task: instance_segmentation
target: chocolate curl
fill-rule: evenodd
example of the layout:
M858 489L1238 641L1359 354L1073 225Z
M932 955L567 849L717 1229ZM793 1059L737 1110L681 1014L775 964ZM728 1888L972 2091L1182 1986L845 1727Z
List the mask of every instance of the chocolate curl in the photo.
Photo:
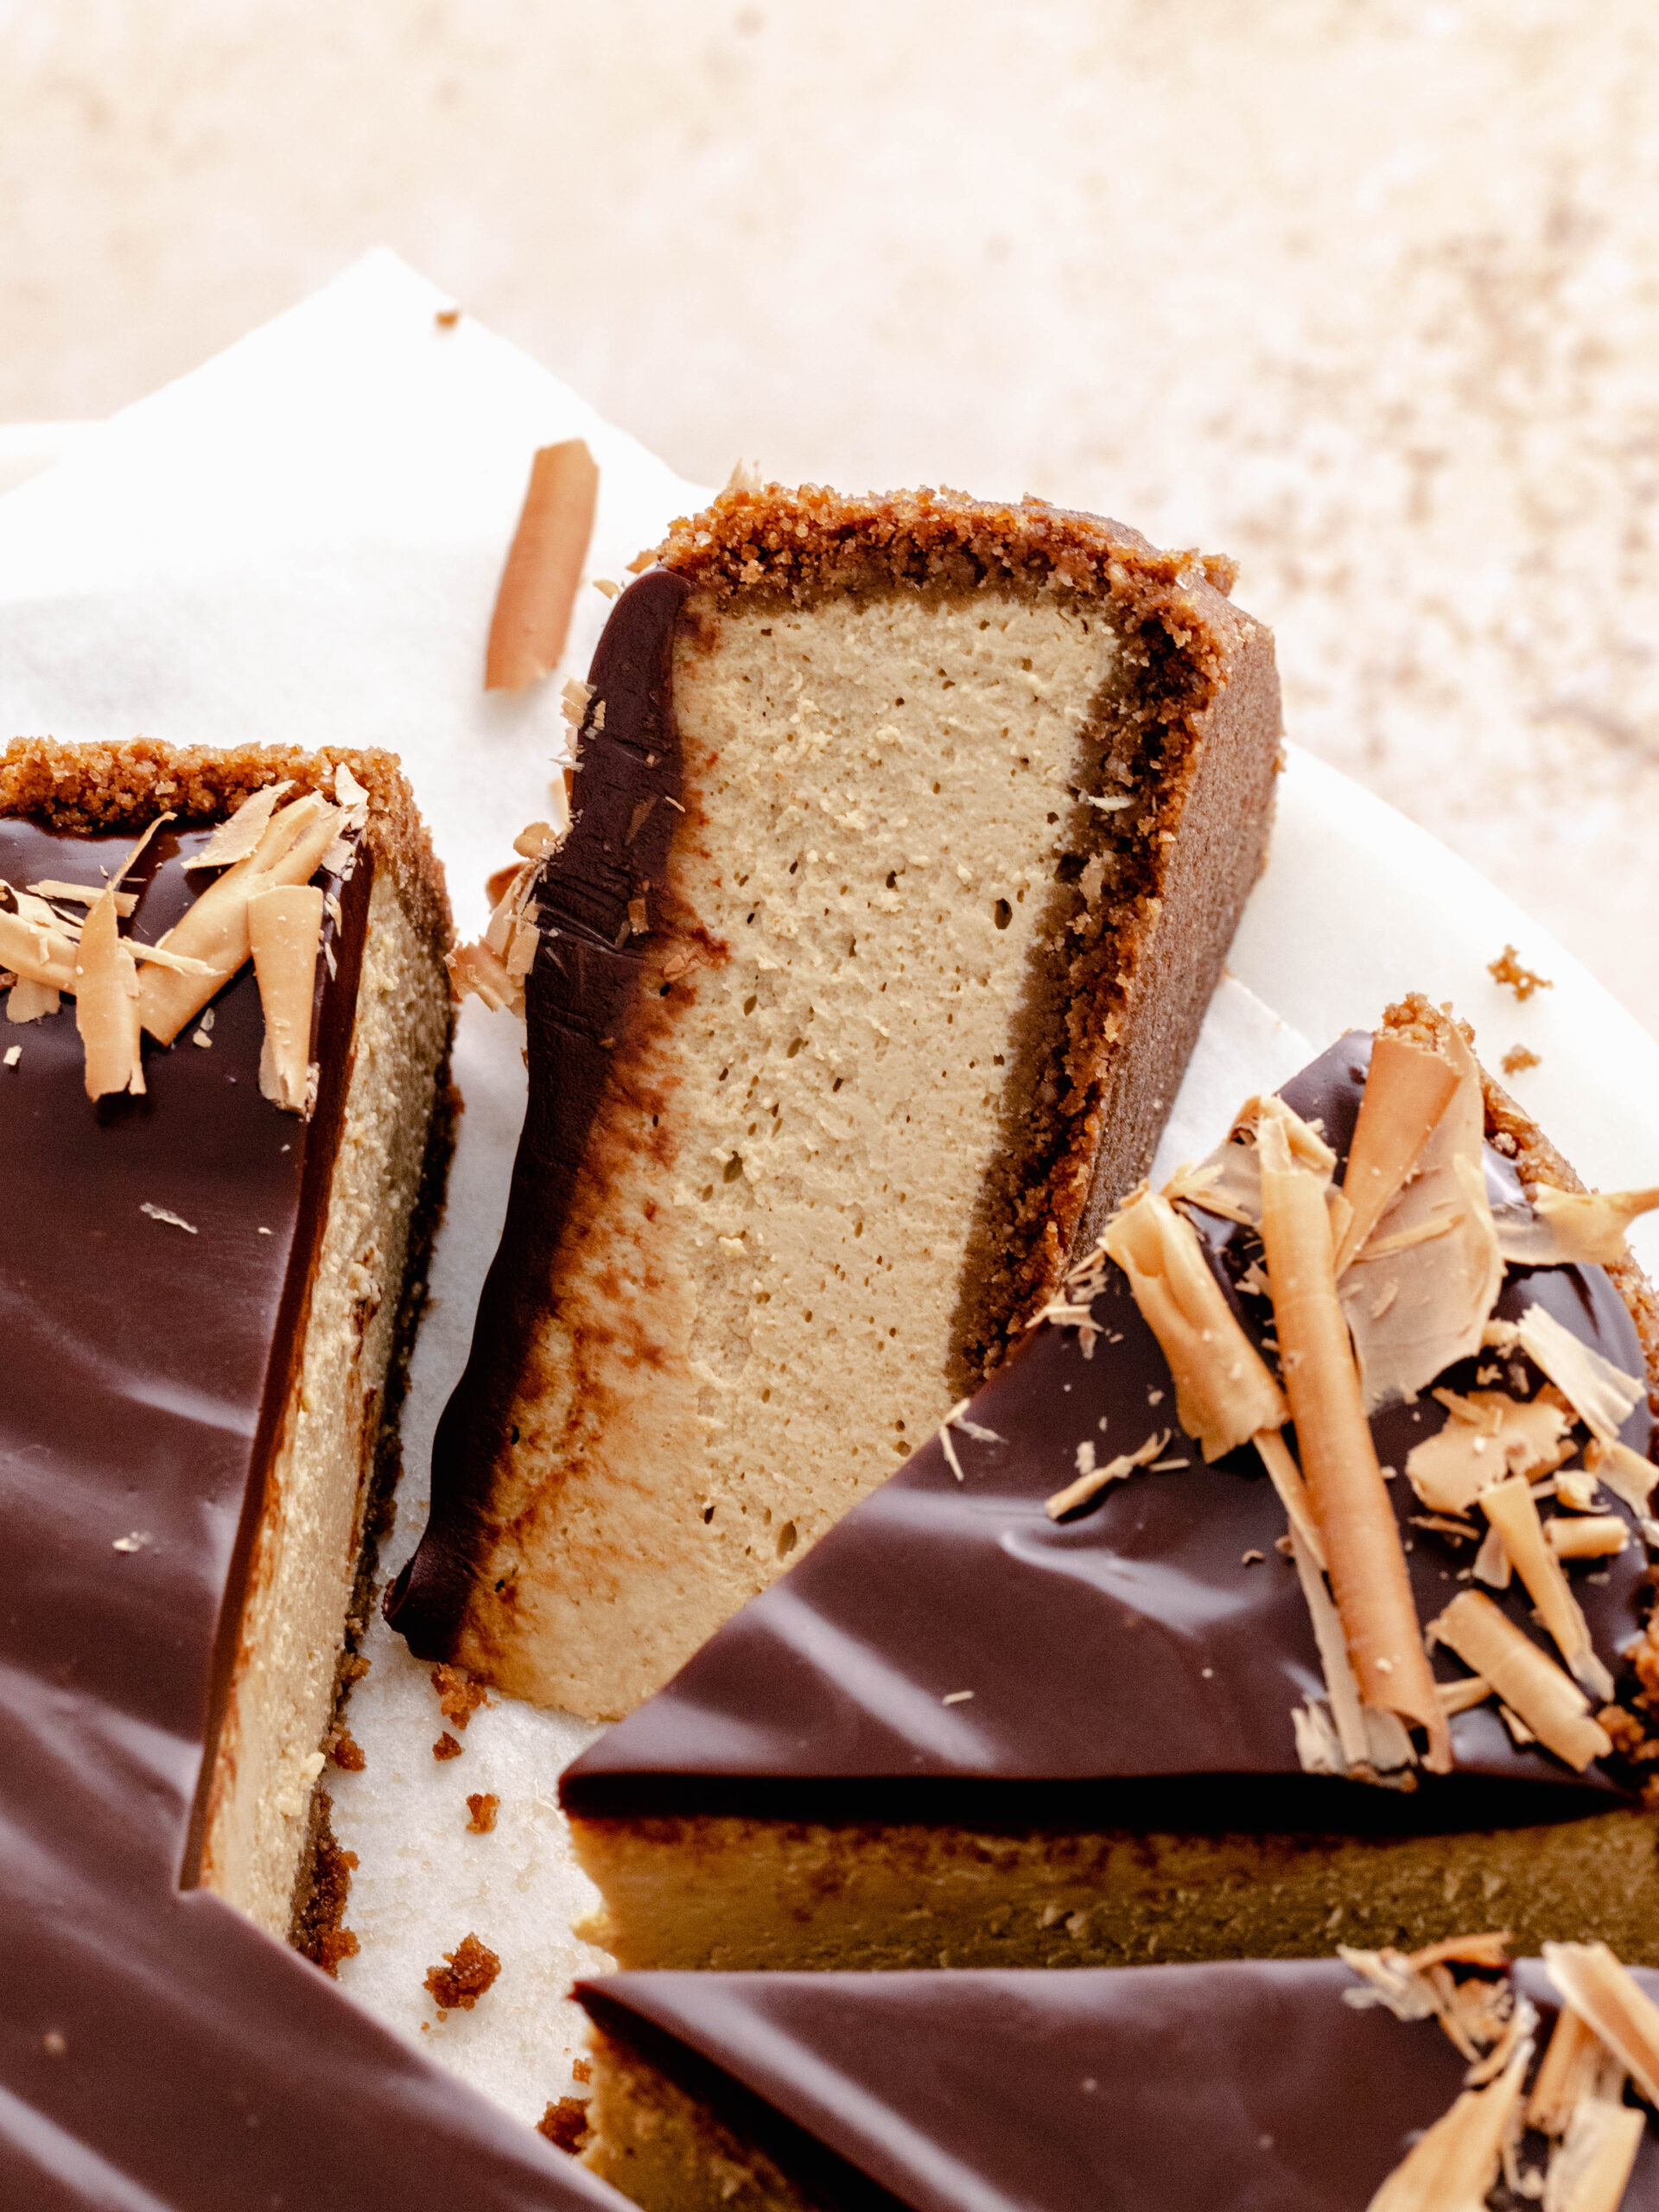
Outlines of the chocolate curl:
M226 819L216 826L206 847L182 864L187 874L197 870L229 867L253 854L269 825L279 798L292 787L291 779L265 785L245 798Z
M1568 1192L1546 1184L1535 1186L1531 1193L1534 1217L1519 1219L1505 1215L1497 1224L1504 1259L1523 1264L1595 1264L1611 1268L1630 1260L1625 1235L1631 1220L1659 1206L1659 1186L1612 1192Z
M133 957L120 936L114 891L107 890L91 906L80 937L73 974L77 1025L85 1049L86 1093L93 1100L112 1093L144 1092L137 1000L138 985Z
M1615 1516L1565 1516L1558 1514L1544 1525L1545 1539L1559 1559L1602 1558L1621 1554L1629 1546L1629 1529L1622 1519Z
M22 979L47 989L73 993L76 988L75 971L78 955L76 939L56 923L55 917L43 921L18 912L0 911L0 966ZM51 916L43 900L31 901Z
M307 883L333 844L344 815L313 792L285 806L269 821L255 849L210 885L161 942L162 948L204 963L205 974L184 975L149 968L140 986L139 1006L143 1027L164 1045L169 1044L251 957L247 909L251 899L275 887Z
M1206 1463L1218 1459L1263 1430L1276 1430L1287 1417L1285 1402L1271 1375L1237 1321L1204 1256L1196 1230L1166 1198L1147 1191L1124 1207L1105 1227L1100 1243L1128 1278L1137 1307L1160 1345L1174 1382L1179 1426L1199 1444Z
M1497 1529L1511 1566L1520 1575L1548 1630L1576 1681L1592 1696L1605 1701L1614 1694L1611 1675L1593 1650L1589 1629L1556 1553L1546 1539L1529 1484L1523 1477L1512 1477L1482 1491L1478 1501L1492 1527Z
M1641 2093L1651 2103L1659 2104L1659 2009L1604 1942L1586 1944L1546 1942L1541 1948L1546 1972L1565 2000L1630 2074Z
M1518 2044L1499 2079L1484 2088L1463 2091L1451 2108L1420 2138L1371 2198L1368 2212L1483 2212L1488 2194L1497 2177L1503 2147L1515 2120L1534 2045L1530 2037Z
M260 1066L261 1093L285 1110L303 1113L309 1104L309 1046L317 958L324 913L324 894L319 887L289 886L272 888L251 899L246 909L250 943L265 1026Z
M1332 1239L1323 1178L1294 1158L1281 1103L1267 1101L1258 1127L1262 1186L1262 1230L1285 1383L1302 1467L1361 1700L1423 1727L1429 1741L1426 1764L1435 1773L1451 1770L1450 1732L1424 1652L1399 1531L1363 1408L1359 1382L1337 1291Z
M1394 1032L1383 1031L1376 1035L1342 1188L1351 1211L1334 1257L1338 1277L1365 1243L1411 1173L1458 1086L1458 1073L1443 1056Z
M487 645L485 690L519 691L549 675L562 658L596 509L599 470L584 441L572 440L537 450L523 507L499 586Z
M1603 1727L1589 1715L1589 1702L1582 1690L1484 1594L1466 1589L1455 1597L1427 1630L1428 1642L1445 1644L1484 1680L1548 1749L1579 1772L1611 1752L1612 1744Z

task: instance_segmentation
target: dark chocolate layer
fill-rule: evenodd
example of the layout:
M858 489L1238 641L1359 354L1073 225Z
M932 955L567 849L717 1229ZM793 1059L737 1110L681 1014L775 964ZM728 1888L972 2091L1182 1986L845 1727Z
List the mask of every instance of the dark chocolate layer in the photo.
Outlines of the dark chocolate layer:
M757 2142L829 2212L1361 2212L1421 2131L1447 2110L1461 2089L1465 2065L1436 2024L1344 2003L1357 1978L1337 1960L1113 1969L731 1974L631 1973L577 1987L595 2023L670 2075L741 2135ZM1650 2119L1624 2201L1628 2212L1659 2206L1659 2133ZM1541 2049L1557 2010L1541 1968L1528 1962L1516 1977L1541 2014ZM1527 2143L1528 2164L1542 2164L1540 2139ZM1659 1974L1637 1977L1659 1994Z
M372 869L365 853L348 880L321 877L343 904L334 980L320 960L313 1049L323 1069L317 1113L306 1123L262 1098L257 1077L263 1019L251 967L218 995L211 1048L145 1046L146 1096L89 1102L73 1005L35 1025L0 1025L0 1047L21 1049L0 1084L0 1487L4 1530L0 1607L0 2204L196 2212L364 2212L378 2206L519 2208L613 2203L612 2193L565 2173L555 2154L365 2018L310 1966L188 1881L197 1806L239 1615L244 1567L294 1365L339 1140ZM0 875L19 887L45 877L92 882L130 849L130 836L72 837L0 820ZM208 831L167 828L151 842L130 884L143 892L130 931L153 941L191 901L179 856L200 849Z
M1253 1451L1208 1465L1176 1425L1169 1370L1120 1273L1111 1268L1093 1313L1103 1333L1087 1359L1075 1329L1045 1325L982 1391L951 1439L961 1483L937 1436L711 1639L668 1686L582 1754L563 1777L563 1801L575 1812L726 1809L829 1818L950 1819L1026 1827L1050 1820L1119 1826L1211 1826L1224 1806L1226 1827L1413 1831L1548 1820L1618 1802L1616 1779L1596 1767L1580 1777L1539 1748L1518 1748L1490 1705L1452 1719L1457 1773L1402 1793L1301 1773L1291 1710L1324 1688L1311 1624L1294 1569L1274 1549L1284 1513ZM1627 1373L1643 1372L1630 1314L1599 1268L1510 1268L1497 1310L1509 1317L1537 1302ZM1283 1092L1345 1157L1368 1060L1369 1039L1357 1034L1327 1052ZM1614 1670L1638 1631L1645 1554L1637 1541L1594 1577L1573 1574L1599 1653ZM1044 1502L1074 1478L1085 1443L1104 1461L1169 1426L1172 1471L1135 1473L1062 1525L1047 1519ZM1456 1592L1467 1554L1409 1522L1419 1508L1402 1472L1391 1485L1421 1619L1430 1620ZM1382 1412L1373 1424L1382 1462L1396 1467L1447 1415L1428 1398ZM1216 1269L1228 1284L1243 1265L1242 1231L1203 1216ZM1645 1454L1654 1427L1644 1401L1624 1424L1624 1440ZM1488 1152L1498 1198L1522 1202L1509 1163ZM1529 1602L1518 1582L1496 1600L1530 1630ZM1239 1297L1240 1318L1260 1338L1264 1302ZM1471 1361L1448 1373L1455 1389L1473 1382ZM1465 1670L1443 1652L1436 1669L1447 1680Z
M641 576L617 601L594 652L569 836L541 869L535 906L541 939L526 985L528 1099L501 1238L480 1298L467 1364L440 1421L434 1444L430 1519L419 1547L386 1596L385 1613L420 1657L447 1658L487 1545L490 1475L510 1442L512 1400L544 1312L553 1261L614 1050L626 1033L645 960L632 942L630 901L664 884L681 788L681 758L671 687L675 623L689 587L660 569Z

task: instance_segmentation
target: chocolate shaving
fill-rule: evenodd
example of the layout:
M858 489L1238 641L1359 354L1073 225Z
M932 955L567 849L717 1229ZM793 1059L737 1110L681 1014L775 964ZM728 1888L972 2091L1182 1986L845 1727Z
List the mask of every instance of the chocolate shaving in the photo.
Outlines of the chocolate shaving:
M344 815L313 792L280 809L267 823L254 849L213 882L162 941L162 948L201 962L201 972L187 975L149 970L140 986L139 1005L143 1027L161 1043L168 1045L251 956L248 913L250 901L273 888L306 885L335 842Z
M321 889L303 884L283 886L263 892L249 901L246 912L250 944L265 1024L259 1076L261 1093L287 1112L308 1112L314 1088L309 1048L316 966L324 917L324 899Z
M573 440L538 449L497 597L486 653L486 690L520 691L550 673L563 656L571 613L593 527L600 471L584 441Z
M1532 1598L1540 1618L1575 1680L1593 1697L1604 1701L1613 1696L1612 1675L1594 1651L1588 1626L1554 1549L1547 1542L1532 1491L1523 1477L1513 1477L1483 1491L1478 1501L1490 1522L1498 1530L1508 1558Z
M1097 1496L1107 1485L1156 1460L1169 1441L1170 1430L1166 1428L1149 1438L1134 1452L1119 1455L1103 1466L1084 1468L1072 1484L1048 1497L1045 1509L1050 1518L1058 1521Z
M1592 1348L1583 1344L1541 1306L1528 1307L1511 1339L1554 1384L1592 1433L1605 1446L1618 1443L1620 1424L1643 1396L1643 1384L1618 1369Z
M1541 2063L1528 2103L1526 2117L1528 2126L1550 2137L1563 2137L1580 2099L1593 2093L1607 2055L1596 2033L1569 2005L1563 2005Z
M1618 2099L1592 2095L1580 2100L1564 2137L1552 2156L1548 2171L1544 2195L1545 2212L1617 2212L1624 2196L1646 2125L1643 2111Z
M1545 1943L1541 1949L1546 1972L1565 2000L1623 2064L1649 2102L1659 2104L1659 2009L1603 1942L1590 1943Z
M1340 1296L1354 1341L1367 1413L1397 1399L1409 1400L1456 1361L1476 1352L1503 1280L1503 1265L1485 1189L1484 1160L1484 1107L1478 1068L1460 1032L1448 1020L1439 1030L1440 1046L1457 1079L1453 1092L1420 1155L1417 1172L1384 1212L1367 1249L1361 1251L1341 1276Z
M1101 1246L1125 1273L1137 1306L1167 1360L1175 1387L1178 1418L1183 1429L1200 1445L1205 1461L1214 1461L1263 1430L1276 1430L1287 1418L1286 1402L1267 1367L1241 1327L1206 1262L1195 1229L1166 1198L1144 1191L1112 1218L1102 1235Z
M1446 1389L1432 1394L1453 1416L1443 1429L1413 1449L1406 1461L1406 1474L1421 1502L1434 1512L1465 1514L1484 1489L1510 1475L1532 1476L1554 1471L1573 1451L1568 1421L1560 1408L1547 1400L1519 1401L1503 1392L1476 1392L1464 1397Z
M1600 1558L1618 1555L1629 1548L1629 1528L1618 1516L1577 1516L1557 1515L1544 1525L1544 1536L1559 1559Z
M1340 1764L1335 1770L1356 1779L1370 1780L1414 1763L1414 1753L1407 1731L1394 1713L1363 1706L1351 1666L1342 1624L1322 1572L1292 1526L1293 1556L1313 1628ZM1307 1771L1329 1770L1320 1751L1329 1751L1317 1724L1309 1736L1302 1726L1296 1729L1299 1758ZM1293 1725L1304 1716L1293 1713Z
M1569 1192L1541 1184L1531 1193L1531 1209L1525 1212L1508 1211L1495 1217L1501 1249L1507 1262L1522 1265L1592 1264L1612 1268L1630 1260L1625 1234L1630 1221L1659 1205L1659 1187L1614 1192Z
M1338 1246L1334 1262L1338 1277L1367 1241L1407 1180L1458 1086L1459 1074L1444 1055L1393 1031L1382 1031L1376 1037L1343 1184L1351 1211L1349 1224Z
M1427 1765L1434 1772L1449 1771L1452 1764L1449 1735L1423 1649L1397 1522L1381 1474L1337 1291L1332 1226L1321 1176L1295 1159L1286 1122L1295 1118L1276 1101L1266 1102L1257 1135L1262 1175L1262 1236L1284 1378L1305 1478L1362 1701L1422 1726L1428 1738Z
M1498 2079L1485 2088L1465 2089L1445 2114L1421 2135L1371 2198L1368 2212L1478 2212L1498 2177L1505 2142L1515 2122L1533 2046L1529 2037L1517 2044Z
M144 1092L137 972L133 956L120 934L113 891L106 890L91 906L77 950L73 975L77 1024L85 1047L86 1093L91 1099L128 1091L137 1096Z
M1652 1491L1659 1471L1653 1463L1620 1440L1592 1436L1585 1453L1586 1468L1642 1518L1649 1514Z
M272 817L278 799L293 786L290 779L264 786L243 801L232 815L216 827L205 847L182 862L187 872L228 867L251 855L257 849Z
M1589 1713L1589 1701L1577 1684L1484 1594L1466 1589L1455 1597L1426 1632L1430 1643L1443 1643L1491 1684L1500 1699L1516 1711L1543 1745L1578 1771L1609 1755L1613 1746L1605 1731Z
M90 906L108 886L89 886L48 879L29 884L29 892L45 899L76 903ZM138 904L137 893L117 892L116 896L117 911L123 918L130 918Z

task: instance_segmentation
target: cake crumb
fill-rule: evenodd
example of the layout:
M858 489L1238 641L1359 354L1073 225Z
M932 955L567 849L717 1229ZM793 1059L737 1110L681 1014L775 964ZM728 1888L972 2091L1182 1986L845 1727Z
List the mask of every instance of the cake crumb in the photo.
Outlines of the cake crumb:
M483 1686L473 1681L463 1669L442 1662L432 1668L430 1679L438 1696L442 1716L454 1728L464 1732L474 1712L492 1703Z
M343 1723L334 1732L328 1746L330 1755L334 1764L343 1770L354 1772L363 1771L366 1766L366 1755Z
M1488 970L1497 984L1511 988L1518 1002L1526 1002L1537 990L1554 988L1553 982L1520 963L1516 947L1507 943L1499 957L1488 964Z
M456 327L461 314L458 307L452 306L435 309L434 318L435 325L438 329L448 330Z
M3 1058L5 1066L9 1068L16 1067L19 1063L21 1057L21 1046L14 1045L6 1049Z
M971 1689L957 1691L944 1694L941 1700L942 1704L948 1707L972 1700L975 1694Z
M1265 1554L1261 1549L1252 1548L1245 1550L1241 1556L1241 1565L1249 1566L1264 1562Z
M572 2077L578 2085L588 2085L592 2082L593 2072L591 2063L586 2058L578 2056L572 2063Z
M436 2005L441 2019L452 2009L471 2009L493 1986L500 1972L500 1960L470 1931L451 1953L444 1955L445 1964L429 1968L423 1984Z
M64 2055L67 2049L67 2040L61 2031L55 2030L49 2030L42 2036L42 2048L48 2056L57 2056Z
M499 1803L499 1796L493 1793L471 1793L466 1797L470 1815L467 1825L468 1833L488 1834L495 1828Z
M1540 1056L1525 1046L1517 1044L1510 1048L1503 1056L1501 1062L1502 1071L1507 1076L1514 1076L1540 1065Z
M152 1540L148 1531L135 1531L129 1535L112 1541L111 1548L118 1554L136 1554L148 1545Z
M361 1948L358 1936L343 1924L353 1874L359 1864L357 1854L341 1848L332 1831L329 1802L324 1794L322 1814L312 1866L309 1891L296 1918L295 1946L332 1979L336 1978L340 1960L358 1955Z
M561 2151L574 2156L583 2151L589 2136L587 2100L567 2095L548 2104L542 2120L537 2125L537 2131Z
M433 1756L435 1760L445 1761L452 1759L461 1755L463 1747L456 1738L446 1729L433 1745Z

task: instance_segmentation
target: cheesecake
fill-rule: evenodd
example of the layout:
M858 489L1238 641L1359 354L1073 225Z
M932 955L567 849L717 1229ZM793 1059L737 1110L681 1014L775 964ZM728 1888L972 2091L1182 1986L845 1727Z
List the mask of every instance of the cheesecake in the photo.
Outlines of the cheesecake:
M1659 2124L1626 2095L1627 2081L1650 2097L1658 1977L1630 1974L1603 1948L1550 1946L1545 1960L1504 1967L1503 1943L1485 1936L1414 1955L1353 1949L1341 1958L1109 1969L745 1974L627 1974L578 1986L592 2024L594 2077L583 2162L650 2212L1092 2212L1104 2205L1178 2212L1249 2206L1290 2212L1403 2212L1408 2207L1543 2202L1637 2212L1659 2204ZM1592 2173L1598 2193L1567 2193Z
M675 531L614 607L575 705L582 720L569 827L531 825L484 941L457 963L458 980L525 1015L531 1093L505 1224L464 1372L437 1432L429 1527L387 1609L418 1656L448 1662L513 1694L600 1719L625 1713L917 1450L946 1410L995 1370L1117 1198L1147 1167L1266 844L1281 724L1270 632L1231 604L1230 563L1156 550L1129 529L1033 501L1006 507L931 493L857 499L779 487L733 491Z
M1529 1944L1603 1935L1631 1960L1659 1961L1659 1883L1649 1718L1659 1669L1648 1627L1656 1307L1621 1228L1656 1192L1590 1196L1536 1126L1479 1070L1458 1026L1418 999L1338 1042L1273 1098L1251 1100L1212 1157L1123 1206L1020 1350L893 1476L700 1650L668 1687L580 1756L561 1781L577 1853L603 1894L589 1933L626 1967L810 1968L1046 1966L1311 1955L1338 1936L1422 1945L1465 1922L1472 1899Z
M329 1850L321 1771L348 1650L361 1624L378 1486L392 1464L397 1396L448 1156L448 911L440 871L396 761L381 753L177 748L143 741L122 747L17 741L0 753L0 1156L4 1161L0 1486L7 1535L0 1711L0 1934L8 1965L0 2056L0 2199L22 2206L351 2206L386 2200L454 2209L595 2206L613 2199L348 2004L289 1939L337 1956L344 1860Z

